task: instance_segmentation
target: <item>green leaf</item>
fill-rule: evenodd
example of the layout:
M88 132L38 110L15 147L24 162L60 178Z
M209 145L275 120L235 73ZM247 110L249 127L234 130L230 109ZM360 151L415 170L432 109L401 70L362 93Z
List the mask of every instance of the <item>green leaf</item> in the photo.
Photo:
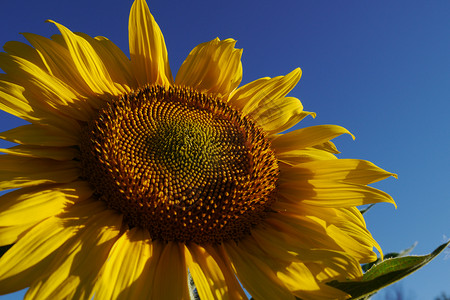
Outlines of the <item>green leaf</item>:
M335 280L327 283L329 285L339 289L351 295L353 299L363 299L377 291L407 276L428 263L447 247L450 243L450 241L440 246L429 255L419 256L406 256L387 259L371 268L370 270L365 273L360 281L350 281L340 282Z
M393 252L385 254L384 257L385 260L390 258L401 257L405 256L411 253L414 248L416 247L417 243L417 242L410 247L397 253L398 252ZM362 268L363 272L367 272L370 268L382 262L383 260L380 258L379 257L376 261L362 265Z

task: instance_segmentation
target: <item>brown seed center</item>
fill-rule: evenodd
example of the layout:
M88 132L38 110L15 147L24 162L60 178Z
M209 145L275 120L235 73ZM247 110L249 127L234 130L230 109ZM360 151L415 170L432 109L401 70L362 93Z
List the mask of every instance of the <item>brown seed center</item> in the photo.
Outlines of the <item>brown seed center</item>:
M130 227L136 226L148 229L152 238L167 241L206 243L218 243L231 239L238 240L263 219L273 201L278 171L277 161L263 132L253 121L222 101L186 88L177 87L165 88L158 86L150 86L110 102L99 113L97 118L84 127L81 147L83 175L94 187L96 197L106 202L108 206L121 212Z

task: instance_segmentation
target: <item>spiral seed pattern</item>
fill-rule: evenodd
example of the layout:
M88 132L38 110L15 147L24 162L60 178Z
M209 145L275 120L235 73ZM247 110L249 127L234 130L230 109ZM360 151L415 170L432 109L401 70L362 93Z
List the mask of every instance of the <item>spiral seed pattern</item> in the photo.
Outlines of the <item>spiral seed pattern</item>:
M219 99L182 87L148 86L110 102L98 112L98 116L84 127L82 141L80 148L83 177L89 181L95 190L95 196L106 203L111 208L121 212L130 227L138 226L149 230L152 239L167 241L194 242L199 244L218 243L231 239L239 240L264 218L274 200L278 170L277 160L263 131L249 118Z

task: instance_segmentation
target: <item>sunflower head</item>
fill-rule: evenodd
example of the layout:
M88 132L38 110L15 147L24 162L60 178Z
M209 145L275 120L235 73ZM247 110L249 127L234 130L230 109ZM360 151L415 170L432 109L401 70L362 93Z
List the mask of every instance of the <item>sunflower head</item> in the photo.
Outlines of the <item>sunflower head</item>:
M27 298L116 299L188 299L187 273L191 274L201 299L247 299L242 286L256 299L345 299L349 295L327 285L330 280L362 277L360 264L375 260L374 247L380 248L367 229L362 216L356 206L376 202L394 202L389 195L367 185L393 175L365 160L337 159L333 138L349 132L340 126L322 125L286 131L308 115L298 98L287 96L301 78L301 69L274 78L264 77L239 87L242 77L241 50L235 48L236 41L215 39L197 46L191 51L173 79L163 35L144 0L135 0L130 13L129 31L130 57L106 38L76 33L53 21L61 33L49 39L35 34L24 34L30 45L16 42L7 44L0 56L0 67L5 73L0 75L0 108L30 123L1 133L0 138L19 144L8 149L0 149L5 155L0 155L0 190L13 190L0 197L0 246L13 245L0 260L0 293L7 293L28 287Z
M276 157L263 131L249 118L219 99L203 94L191 89L174 86L167 89L161 86L148 86L109 102L92 121L83 128L80 148L83 177L94 187L96 196L112 208L121 212L129 226L147 229L154 240L206 243L219 243L225 240L237 240L249 233L251 228L262 220L274 199L278 169Z

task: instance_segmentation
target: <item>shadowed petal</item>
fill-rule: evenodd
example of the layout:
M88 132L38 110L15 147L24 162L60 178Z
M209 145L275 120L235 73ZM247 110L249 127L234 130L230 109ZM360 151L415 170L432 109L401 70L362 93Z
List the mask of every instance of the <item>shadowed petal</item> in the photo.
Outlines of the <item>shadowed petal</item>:
M279 99L284 97L293 89L300 79L302 71L298 68L284 76L280 76L272 78L267 77L259 79L243 86L234 91L229 99L229 104L238 108L241 109L244 114L253 115L251 114L262 109L271 109L271 102L274 100ZM264 108L263 102L268 106Z
M184 249L184 245L176 242L168 242L164 247L155 271L156 276L154 277L153 282L152 299L172 299L189 300L189 296L187 282L187 272Z
M223 260L218 253L215 246L203 247L194 243L190 243L187 247L188 251L186 253L187 265L190 271L199 295L201 299L246 299L245 294L236 280L232 271Z

